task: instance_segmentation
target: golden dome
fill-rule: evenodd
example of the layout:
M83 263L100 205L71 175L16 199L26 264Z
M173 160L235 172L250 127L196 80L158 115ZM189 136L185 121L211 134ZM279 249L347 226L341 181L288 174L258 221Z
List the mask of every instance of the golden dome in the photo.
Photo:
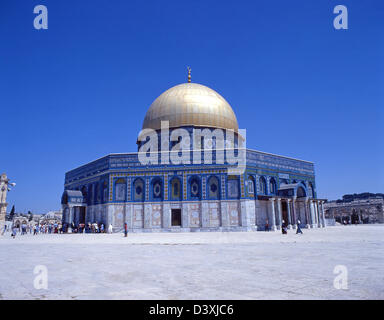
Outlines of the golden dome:
M169 121L169 127L172 128L186 126L194 126L238 130L238 125L236 117L231 107L225 99L219 94L206 86L194 83L183 83L169 89L160 95L151 105L146 114L142 129L149 128L156 130L161 129L161 121Z

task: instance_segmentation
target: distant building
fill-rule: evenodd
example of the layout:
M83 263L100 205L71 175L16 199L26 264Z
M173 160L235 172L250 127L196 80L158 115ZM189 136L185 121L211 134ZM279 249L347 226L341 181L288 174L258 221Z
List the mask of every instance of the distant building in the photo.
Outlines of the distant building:
M328 219L335 219L336 222L342 223L343 221L347 221L347 223L384 223L384 199L381 194L377 194L363 193L365 194L345 195L342 200L336 200L327 202L324 204L325 216Z
M47 213L39 217L39 223L42 224L61 224L62 220L62 211L60 210L58 211L50 211Z
M20 228L22 224L33 226L34 225L38 222L38 216L33 216L33 218L30 222L29 217L29 215L27 214L21 214L15 213L15 214L12 219L9 220L9 216L7 223L8 227L10 227L13 225L17 227L18 228Z
M38 224L40 225L45 224L54 224L56 223L60 225L62 220L62 211L60 210L58 211L49 211L48 213L44 214L33 214L32 220L30 220L30 216L28 214L24 214L16 213L13 218L14 219L9 220L7 224L8 224L9 227L13 225L19 228L22 224L24 224L32 226Z

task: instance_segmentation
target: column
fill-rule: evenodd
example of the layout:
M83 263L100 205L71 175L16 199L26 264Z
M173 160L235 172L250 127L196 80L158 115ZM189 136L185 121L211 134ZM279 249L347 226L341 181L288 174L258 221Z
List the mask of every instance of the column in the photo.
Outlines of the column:
M68 233L72 233L72 228L71 228L73 220L74 211L74 207L70 206L69 209L68 225Z
M324 209L323 205L324 201L320 201L320 208L321 208L320 210L321 214L322 226L325 227L326 225L325 218Z
M319 205L317 199L315 202L315 209L316 219L316 223L318 228L321 228L321 224L319 214Z
M74 215L73 216L73 221L76 227L79 223L79 207L74 207L73 210Z
M306 228L310 229L309 215L308 200L307 198L303 201L304 205L304 210L306 221Z
M281 198L277 198L276 201L277 199L277 216L278 220L277 223L277 227L280 231L282 227L282 211L281 202Z
M270 220L270 227L272 231L276 231L276 225L275 212L275 208L274 204L275 200L274 198L271 198L269 199L270 203L270 209L271 213L270 216L272 218L268 219Z
M296 208L295 209L296 203L296 199L294 196L292 199L292 223L293 229L296 229L297 225Z
M291 199L287 199L287 208L288 224L288 229L292 229L292 223L291 212L290 208L291 204Z
M315 228L315 223L316 225L315 218L315 213L314 202L313 200L309 200L310 214L311 218L311 222L310 224L311 228Z

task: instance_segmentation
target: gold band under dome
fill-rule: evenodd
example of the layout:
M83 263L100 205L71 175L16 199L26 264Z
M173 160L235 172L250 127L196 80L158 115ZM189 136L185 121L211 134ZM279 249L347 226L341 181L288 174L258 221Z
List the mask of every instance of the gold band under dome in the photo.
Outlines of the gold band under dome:
M187 126L210 127L213 128L230 129L238 132L238 125L236 117L231 107L225 99L219 94L213 90L203 85L195 83L183 83L169 89L160 95L151 105L146 114L142 127L143 129L150 128L156 130L161 129L161 121L169 121L169 127L172 128Z

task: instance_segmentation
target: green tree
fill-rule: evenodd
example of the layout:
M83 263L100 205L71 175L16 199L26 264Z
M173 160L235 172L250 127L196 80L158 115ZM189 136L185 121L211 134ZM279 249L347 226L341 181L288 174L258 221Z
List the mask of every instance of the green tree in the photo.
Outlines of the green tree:
M9 214L9 220L12 221L15 214L15 206L13 205L10 213Z
M33 219L33 215L31 211L28 211L28 218L29 216L28 221L32 221Z

